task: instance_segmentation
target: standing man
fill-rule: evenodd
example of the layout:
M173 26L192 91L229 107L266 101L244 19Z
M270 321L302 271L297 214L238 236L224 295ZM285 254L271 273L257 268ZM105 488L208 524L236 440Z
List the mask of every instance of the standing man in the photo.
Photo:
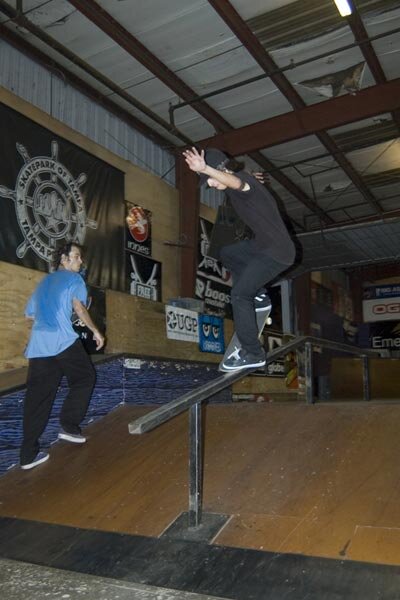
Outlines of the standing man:
M233 172L229 167L229 159L221 150L213 149L203 150L199 153L195 147L183 152L187 165L200 176L200 185L206 184L221 191L225 190L235 211L242 220L253 232L253 238L222 247L221 260L225 267L231 271L233 281L231 299L235 328L241 347L241 351L225 358L222 367L226 371L264 366L266 362L265 353L259 340L255 311L263 310L272 303L264 286L273 280L293 263L295 258L295 246L285 226L274 199L265 187L252 175L244 171Z
M23 441L20 454L21 469L30 469L48 460L49 454L40 450L39 440L48 422L56 393L63 374L68 379L69 391L64 401L60 417L61 429L57 438L82 445L87 440L81 433L80 424L86 413L95 381L95 372L91 361L72 326L71 317L74 310L79 318L92 332L98 350L104 346L104 338L93 322L85 306L87 295L86 286L79 272L82 264L81 249L76 243L66 243L57 253L54 272L44 277L35 290L26 307L25 316L35 320L25 354L29 361L27 388L24 404L23 427Z

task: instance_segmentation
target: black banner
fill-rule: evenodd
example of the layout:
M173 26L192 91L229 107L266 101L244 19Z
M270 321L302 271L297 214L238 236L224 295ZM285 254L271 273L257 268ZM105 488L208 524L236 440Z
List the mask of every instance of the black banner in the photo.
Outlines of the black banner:
M88 282L98 287L125 290L124 243L124 174L69 142L0 103L0 217L1 221L0 260L47 272L56 246L72 241L85 246L85 262L88 266Z
M161 263L150 258L147 258L139 254L133 253L126 251L126 258L127 287L130 294L153 301L162 302L161 292L162 288L162 267Z
M389 321L373 323L369 324L369 334L370 348L378 350L400 351L400 321Z
M212 223L200 217L200 229L198 251L198 263L196 277L196 284L195 297L203 301L207 312L223 317L232 318L232 312L230 300L231 284L231 278L230 274L217 259L208 256L209 242L212 229Z

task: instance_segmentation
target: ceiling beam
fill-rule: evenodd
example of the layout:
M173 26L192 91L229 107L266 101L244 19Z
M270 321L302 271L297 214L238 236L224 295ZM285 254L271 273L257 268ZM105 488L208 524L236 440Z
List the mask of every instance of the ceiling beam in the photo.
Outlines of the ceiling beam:
M362 227L363 226L369 226L379 224L387 224L399 221L400 217L400 209L384 212L379 217L375 215L360 218L349 221L338 221L331 225L324 228L324 233L337 230L345 230ZM313 234L320 234L321 232L320 227L315 227L307 231L296 234L300 237L302 237Z
M309 106L297 111L293 111L221 134L203 140L197 143L204 147L212 145L223 150L235 156L281 144L324 131L368 118L387 112L400 109L400 78L391 81L364 89L351 95L347 94Z
M361 51L375 80L376 83L385 83L387 79L382 66L372 44L368 39L368 33L365 28L363 21L353 1L353 12L347 19L356 41L359 45ZM392 112L392 117L400 131L400 110L396 110Z
M372 45L368 40L368 35L363 22L353 2L353 12L347 19L349 25L356 41L359 45L361 51L376 82L377 83L385 83L387 80L382 67Z
M208 0L215 10L235 34L244 46L265 72L269 75L271 80L290 103L296 112L306 106L305 102L283 73L278 72L278 67L274 61L251 30L232 5L226 0ZM382 212L378 202L346 157L335 143L326 132L317 132L316 134L322 144L330 151L336 153L336 159L341 168L350 179L367 202L378 212Z
M325 132L320 132L319 137L339 165L350 178L353 184L367 201L380 215L384 212L375 197L361 176L343 154L334 140Z
M187 102L202 116L215 127L217 131L223 132L232 131L232 126L204 101L196 101L197 94L172 71L147 49L144 45L125 29L93 0L68 0L69 2L133 57L144 66L173 91ZM321 216L321 211L313 201L299 188L285 176L279 177L283 186L301 202L314 212L318 212ZM324 222L330 222L330 217L325 217ZM265 165L265 158L259 155L263 160Z
M400 277L400 267L398 261L394 261L394 263L381 263L377 265L373 264L357 267L351 267L347 269L351 277L355 276L359 279L358 286L362 288L362 282L375 282L383 279L396 277Z
M305 103L284 75L280 73L277 65L265 49L261 43L231 4L226 0L207 0L210 4L240 41L254 59L270 78L278 89L288 100L295 109L304 107Z
M154 55L134 36L128 31L97 3L93 0L68 0L71 4L114 41L180 97L186 101L191 103L191 107L198 112L201 116L214 125L217 131L227 131L231 129L231 125L212 108L206 103L202 101L196 101L197 94L172 71L165 65Z

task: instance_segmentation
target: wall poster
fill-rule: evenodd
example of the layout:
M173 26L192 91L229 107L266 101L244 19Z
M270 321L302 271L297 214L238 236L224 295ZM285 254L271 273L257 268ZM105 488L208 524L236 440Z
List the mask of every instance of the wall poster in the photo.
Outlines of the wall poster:
M84 257L88 267L88 283L98 287L125 290L125 276L122 258L124 250L124 231L118 224L124 220L124 174L120 171L8 107L0 103L0 215L2 230L0 241L0 260L45 272L49 271L55 249L67 242L74 242L84 246Z
M198 248L198 263L196 277L196 284L195 297L203 301L206 311L219 316L232 318L232 314L230 301L231 279L230 272L217 260L207 255L212 227L212 223L200 217L200 236Z

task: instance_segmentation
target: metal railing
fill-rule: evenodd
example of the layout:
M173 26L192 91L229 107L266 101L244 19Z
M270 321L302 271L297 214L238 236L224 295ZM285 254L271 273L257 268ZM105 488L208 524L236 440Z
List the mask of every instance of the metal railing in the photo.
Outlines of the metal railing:
M129 423L129 433L136 435L148 432L183 412L189 409L189 497L188 528L200 527L202 512L202 449L202 425L201 404L215 394L243 378L258 369L250 368L223 374L211 381L189 392L143 416ZM380 356L380 352L309 336L296 338L268 353L266 364L270 363L294 350L304 347L306 403L314 403L313 368L313 346L329 350L360 356L363 360L363 391L365 400L370 400L369 369L369 358Z

